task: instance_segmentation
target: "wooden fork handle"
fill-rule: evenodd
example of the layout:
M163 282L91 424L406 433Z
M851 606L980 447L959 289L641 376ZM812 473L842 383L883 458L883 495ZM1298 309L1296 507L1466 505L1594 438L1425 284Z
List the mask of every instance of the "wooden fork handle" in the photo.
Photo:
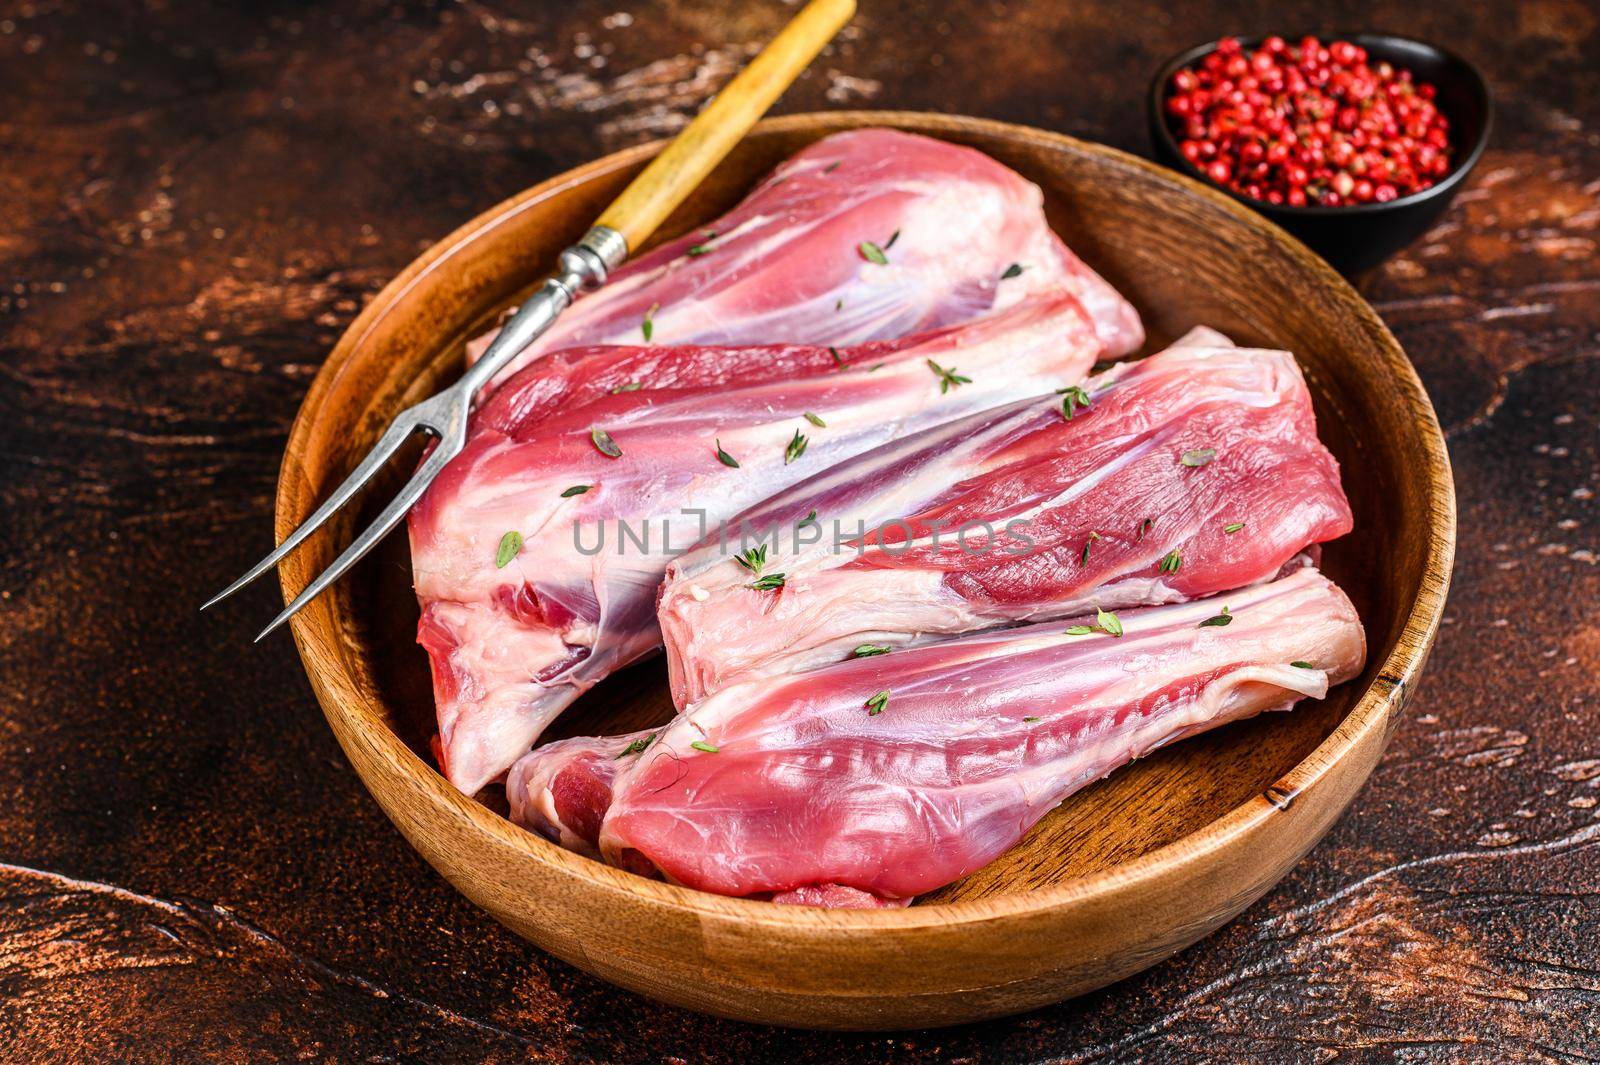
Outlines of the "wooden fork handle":
M638 248L734 146L853 15L856 0L812 0L788 24L632 182L596 221L596 225L609 227L624 236L630 253Z

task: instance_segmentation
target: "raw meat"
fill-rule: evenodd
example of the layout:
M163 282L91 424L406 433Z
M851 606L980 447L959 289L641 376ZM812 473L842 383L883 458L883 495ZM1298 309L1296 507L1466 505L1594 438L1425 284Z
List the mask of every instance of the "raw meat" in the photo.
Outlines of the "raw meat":
M795 672L845 658L862 645L894 647L923 638L1077 614L1096 606L1112 609L1193 599L1272 578L1304 548L1349 532L1352 516L1339 482L1337 463L1317 439L1310 395L1288 352L1238 348L1207 329L1146 360L1118 365L1087 383L1087 406L1072 396L1072 419L1063 415L1063 396L1022 401L869 452L763 501L741 518L755 528L790 527L798 515L817 512L819 534L810 545L781 537L766 567L785 576L781 590L759 593L719 542L701 544L669 565L659 608L675 702L680 708L748 675Z
M596 844L616 776L648 743L658 730L647 730L622 737L593 738L583 737L555 742L518 761L508 775L507 790L512 820L570 850L592 858L601 858ZM838 884L809 884L787 891L770 893L770 902L831 908L892 908L909 904L910 899L890 899ZM634 871L650 877L655 872L647 862L640 862Z
M1132 352L1143 342L1143 330L1132 306L1066 248L1047 225L1038 187L979 151L890 129L868 128L829 136L788 159L729 213L626 264L601 289L580 299L496 381L543 354L578 345L641 343L731 345L786 343L850 345L922 332L965 321L1034 297L1068 291L1084 302L1110 355ZM885 264L868 260L863 242L882 248ZM469 356L481 354L490 336L470 345Z
M716 524L781 488L857 454L1010 399L1081 380L1103 349L1078 300L1064 293L1023 303L973 322L913 337L843 349L786 345L738 348L638 346L560 352L534 363L493 395L475 417L465 449L440 475L409 517L415 584L423 609L418 638L431 656L446 776L472 794L528 750L550 719L603 676L660 646L653 604L666 563ZM523 538L519 554L497 560L501 539L514 530ZM610 458L599 449L614 444L622 455Z
M1317 698L1360 671L1365 655L1364 634L1350 600L1315 569L1303 567L1283 578L1203 601L1133 610L1120 615L1121 637L1108 617L1085 617L1078 626L1042 624L986 633L844 662L810 672L738 683L689 708L663 729L625 737L563 741L532 752L513 769L508 784L516 821L623 867L715 893L827 903L831 888L853 889L885 902L902 902L965 876L1001 855L1049 810L1080 788L1160 746L1266 710L1287 710L1301 697Z
M580 737L553 742L518 760L507 776L507 793L512 820L569 850L599 859L598 842L601 823L610 804L613 783L623 767L623 759L646 749L657 730L647 730L618 737Z

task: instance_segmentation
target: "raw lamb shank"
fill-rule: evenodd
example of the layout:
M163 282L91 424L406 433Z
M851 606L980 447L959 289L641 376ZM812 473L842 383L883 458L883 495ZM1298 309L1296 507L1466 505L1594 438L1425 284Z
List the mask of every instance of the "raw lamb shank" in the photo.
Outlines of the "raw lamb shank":
M1318 440L1309 391L1288 352L1233 347L1219 334L1201 329L1159 355L1115 366L1074 391L1001 407L866 453L772 496L736 519L752 531L777 530L761 568L773 590L755 591L739 545L712 538L670 564L658 607L676 706L682 707L748 677L803 670L849 657L857 648L885 648L1002 625L1191 599L1271 579L1301 551L1350 531L1352 518L1333 457ZM814 512L817 520L797 534L795 525Z
M1263 711L1289 709L1302 697L1317 698L1360 671L1365 654L1363 629L1348 598L1316 570L1305 566L1278 580L1206 600L985 633L852 660L808 672L736 683L689 707L663 729L619 737L560 741L535 751L513 768L507 787L514 820L550 838L628 869L710 892L831 906L899 905L981 868L1018 842L1032 825L1074 791L1160 746Z
M617 270L603 288L578 300L553 327L497 378L498 383L543 354L575 346L643 343L725 345L789 343L853 345L938 329L1042 295L1070 292L1083 302L1109 355L1125 355L1141 346L1144 331L1132 306L1070 251L1048 227L1038 187L979 151L930 138L879 127L831 135L790 157L729 213L641 256ZM485 350L492 334L469 346L469 358Z
M1104 349L1077 298L1061 293L1015 305L979 320L911 337L844 348L790 345L709 348L695 345L607 347L562 351L531 364L493 395L475 416L466 446L431 486L409 517L415 588L423 606L418 638L431 657L445 775L466 793L474 793L530 749L547 723L588 687L661 644L653 606L666 563L725 519L787 485L865 451L1008 400L1080 381Z

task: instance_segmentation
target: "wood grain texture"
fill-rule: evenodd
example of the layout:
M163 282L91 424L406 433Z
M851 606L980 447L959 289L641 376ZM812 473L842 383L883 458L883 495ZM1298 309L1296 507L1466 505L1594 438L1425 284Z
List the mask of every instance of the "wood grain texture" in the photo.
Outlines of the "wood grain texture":
M495 200L602 153L675 130L793 11L776 3L372 6L347 2L228 11L176 0L159 9L68 1L0 9L0 181L9 202L0 251L0 769L0 1043L15 1060L170 1060L186 1047L232 1059L971 1061L1405 1060L1566 1061L1589 1055L1600 979L1595 822L1600 771L1595 491L1600 491L1595 243L1600 226L1600 43L1592 6L1576 0L1487 5L1125 5L872 2L779 105L779 111L861 104L963 111L1048 127L1145 152L1138 85L1167 53L1231 27L1364 23L1450 44L1484 66L1502 106L1496 140L1470 187L1439 228L1361 285L1416 362L1446 427L1459 490L1462 534L1448 613L1424 683L1353 809L1278 887L1224 929L1152 970L1096 993L1009 1020L892 1037L806 1034L717 1021L617 991L522 943L433 875L369 800L321 720L289 643L245 649L278 596L255 588L234 611L204 620L189 609L259 556L287 427L314 371L358 309L420 250ZM165 904L229 915L258 932L191 955L171 950L164 928L203 943L212 927L178 927ZM70 969L62 959L86 941L111 944Z

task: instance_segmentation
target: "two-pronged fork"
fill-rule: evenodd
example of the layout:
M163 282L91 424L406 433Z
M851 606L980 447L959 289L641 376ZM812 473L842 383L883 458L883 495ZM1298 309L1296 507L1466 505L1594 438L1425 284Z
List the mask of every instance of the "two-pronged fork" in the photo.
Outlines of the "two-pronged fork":
M232 595L273 567L351 500L416 431L437 437L437 443L404 487L373 522L255 638L261 640L328 587L382 540L418 501L436 476L464 448L469 414L477 392L553 323L586 283L598 284L642 243L724 157L853 14L856 0L812 0L748 66L640 173L578 243L561 252L558 272L516 311L481 358L454 385L401 412L348 478L268 556L203 606L202 610Z

